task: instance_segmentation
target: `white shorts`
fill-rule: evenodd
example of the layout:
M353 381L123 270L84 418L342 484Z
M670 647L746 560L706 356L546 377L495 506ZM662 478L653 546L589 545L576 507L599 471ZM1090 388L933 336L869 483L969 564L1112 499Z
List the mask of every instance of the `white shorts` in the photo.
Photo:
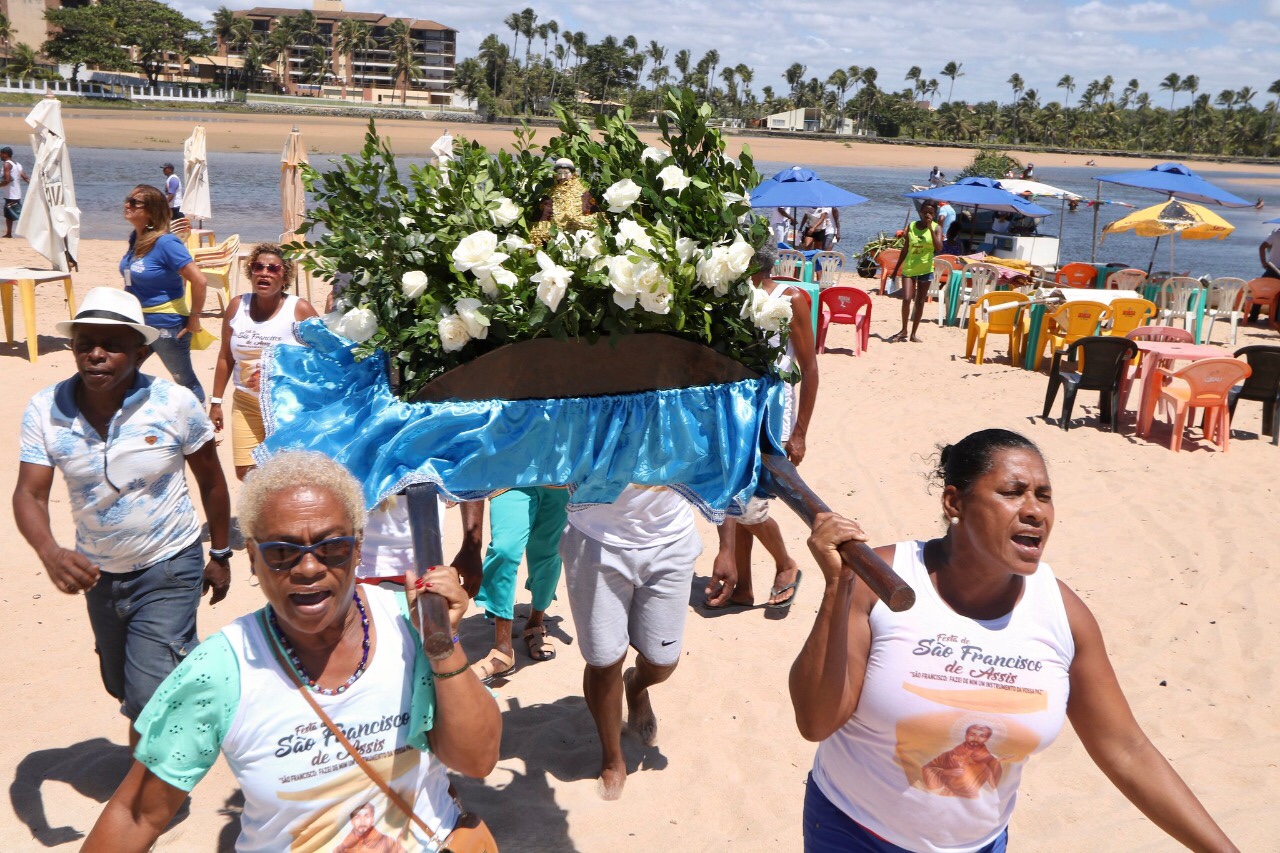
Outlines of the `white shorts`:
M629 645L653 665L673 666L679 659L695 563L702 551L701 538L692 526L686 536L669 543L647 548L624 549L607 546L583 534L570 524L561 537L559 552L563 560L569 601L581 652L589 666L610 666L623 658Z

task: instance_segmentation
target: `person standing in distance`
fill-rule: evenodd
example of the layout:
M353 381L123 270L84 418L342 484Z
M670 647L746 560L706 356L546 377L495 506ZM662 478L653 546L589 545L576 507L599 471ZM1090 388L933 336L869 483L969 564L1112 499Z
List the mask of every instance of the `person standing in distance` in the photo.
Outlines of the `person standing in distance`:
M0 188L4 188L4 217L6 230L5 237L12 238L13 225L19 219L22 208L22 190L21 183L30 181L22 166L13 157L12 147L0 147L0 163L2 167L0 174Z
M176 176L173 163L166 163L161 167L165 178L165 193L171 212L171 219L177 219L182 217L183 190L181 180Z

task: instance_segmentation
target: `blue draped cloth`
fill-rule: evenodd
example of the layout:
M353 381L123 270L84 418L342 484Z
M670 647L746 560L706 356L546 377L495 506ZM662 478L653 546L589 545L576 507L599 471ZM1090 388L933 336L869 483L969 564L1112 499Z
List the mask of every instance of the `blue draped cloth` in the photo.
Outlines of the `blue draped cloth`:
M404 402L391 391L385 352L356 362L352 344L315 319L301 323L297 331L308 347L282 345L269 348L263 359L262 406L267 436L254 455L260 461L283 448L319 451L344 464L361 482L369 509L414 483L435 483L450 500L479 500L509 487L570 486L574 504L611 503L628 484L669 486L716 524L727 514L736 516L756 492L760 476L762 428L771 447L780 448L783 382L776 375L724 384L599 397L423 403Z

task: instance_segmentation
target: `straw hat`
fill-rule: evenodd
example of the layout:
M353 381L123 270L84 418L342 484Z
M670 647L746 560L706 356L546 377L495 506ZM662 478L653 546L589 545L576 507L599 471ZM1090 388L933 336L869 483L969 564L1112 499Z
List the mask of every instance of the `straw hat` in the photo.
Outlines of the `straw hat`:
M135 296L125 291L109 287L98 287L90 290L79 307L73 320L57 322L56 329L60 335L71 337L76 324L128 326L142 335L145 344L150 345L159 337L158 330L145 325L141 303Z

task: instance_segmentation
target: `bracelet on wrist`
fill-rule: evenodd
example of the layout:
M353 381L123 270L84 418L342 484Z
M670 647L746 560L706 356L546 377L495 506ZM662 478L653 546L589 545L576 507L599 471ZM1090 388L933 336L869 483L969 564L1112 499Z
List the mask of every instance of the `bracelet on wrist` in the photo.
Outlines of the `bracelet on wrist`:
M221 397L210 397L209 400L210 405L221 405L223 401Z
M209 558L221 562L227 562L232 554L232 550L229 546L225 548L217 549L211 548L209 551Z
M448 673L433 673L434 678L437 680L443 680L457 676L465 672L470 669L470 664L465 664L461 667Z

